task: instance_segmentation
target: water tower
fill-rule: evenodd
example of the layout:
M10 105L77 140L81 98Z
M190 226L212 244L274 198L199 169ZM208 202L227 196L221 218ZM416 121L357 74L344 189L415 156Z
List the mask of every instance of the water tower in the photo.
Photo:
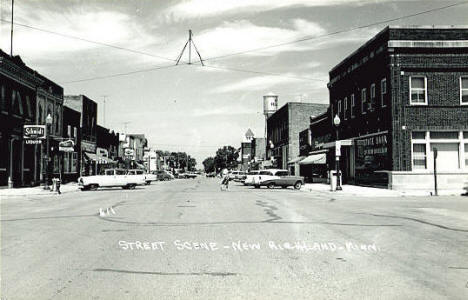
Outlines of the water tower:
M265 119L265 139L267 139L267 122L268 118L276 112L278 108L278 96L271 92L264 96L263 97L263 108Z

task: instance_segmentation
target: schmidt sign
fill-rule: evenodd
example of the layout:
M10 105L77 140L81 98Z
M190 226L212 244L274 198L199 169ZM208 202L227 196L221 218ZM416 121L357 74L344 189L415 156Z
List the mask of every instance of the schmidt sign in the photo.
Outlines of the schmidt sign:
M46 137L46 132L45 125L24 125L24 129L23 138L26 139L45 139Z

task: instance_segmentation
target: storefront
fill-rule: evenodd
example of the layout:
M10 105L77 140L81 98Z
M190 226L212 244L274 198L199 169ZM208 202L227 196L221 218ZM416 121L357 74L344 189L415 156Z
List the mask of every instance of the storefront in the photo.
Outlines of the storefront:
M81 159L81 175L79 176L87 176L96 175L98 170L97 169L97 160L93 159L96 155L96 144L92 142L82 140L81 143L81 152L82 150Z
M389 145L389 136L387 131L357 138L354 139L354 160L349 168L354 170L354 176L351 175L354 179L355 184L362 185L367 185L387 187L388 183L388 174L384 171L391 170L391 157Z

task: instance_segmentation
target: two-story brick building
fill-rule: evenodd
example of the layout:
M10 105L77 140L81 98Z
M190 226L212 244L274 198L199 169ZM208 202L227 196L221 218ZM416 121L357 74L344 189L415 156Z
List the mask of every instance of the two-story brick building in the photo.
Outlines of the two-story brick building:
M97 145L97 103L91 99L83 95L66 95L64 98L64 105L73 109L81 113L80 127L81 133L81 158L80 156L81 164L80 175L84 176L89 175L93 175L97 173L97 161L96 157Z
M434 149L438 149L437 168L439 172L438 179L441 188L460 188L463 181L468 179L468 27L449 27L416 26L412 27L387 27L336 66L329 72L330 80L328 84L330 96L330 123L337 114L341 121L337 131L341 142L341 166L345 180L365 185L380 185L395 189L415 188L428 189L433 188ZM335 142L325 144L325 148L333 148Z
M299 156L299 132L308 127L310 116L314 115L318 115L326 111L328 106L324 104L295 102L288 102L267 119L267 139L266 143L268 159L274 158L274 167L288 169L288 163ZM298 174L298 171L292 163L289 167L291 173Z

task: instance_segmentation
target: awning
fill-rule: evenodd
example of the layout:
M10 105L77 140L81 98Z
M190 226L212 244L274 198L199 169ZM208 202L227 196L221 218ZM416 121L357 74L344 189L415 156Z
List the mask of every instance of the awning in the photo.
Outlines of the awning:
M326 164L326 154L324 153L320 153L322 154L318 154L310 155L304 159L299 162L300 165L320 164Z
M116 164L117 162L109 158L100 156L94 153L86 152L84 152L85 156L88 160L96 161L99 164Z
M340 140L341 144L341 146L352 146L352 144L353 144L351 139L346 139L348 140ZM325 143L323 146L323 148L334 148L336 144L336 141L332 141L332 142Z
M287 163L289 164L294 164L299 162L306 158L306 156L298 156L297 158L293 159L292 160Z
M135 166L136 164L137 168L142 169L146 169L146 167L142 164L135 161Z

